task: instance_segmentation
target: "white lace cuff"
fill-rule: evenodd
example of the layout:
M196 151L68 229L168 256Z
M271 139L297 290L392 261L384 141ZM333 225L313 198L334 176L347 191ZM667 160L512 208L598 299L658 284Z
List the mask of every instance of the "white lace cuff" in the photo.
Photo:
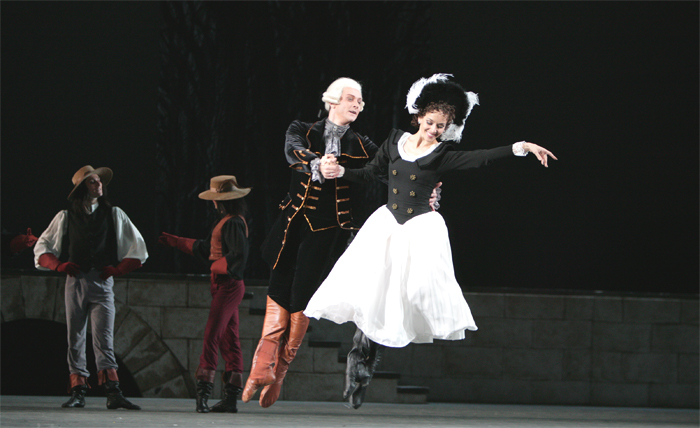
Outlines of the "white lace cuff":
M512 149L515 156L525 156L529 153L528 152L524 150L524 145L525 141L521 141L513 144Z
M339 169L340 171L337 177L338 178L340 178L344 176L345 169L344 167L339 165Z
M325 180L319 169L320 163L320 159L317 158L310 161L310 164L312 176L312 181L316 181L320 183L324 183Z

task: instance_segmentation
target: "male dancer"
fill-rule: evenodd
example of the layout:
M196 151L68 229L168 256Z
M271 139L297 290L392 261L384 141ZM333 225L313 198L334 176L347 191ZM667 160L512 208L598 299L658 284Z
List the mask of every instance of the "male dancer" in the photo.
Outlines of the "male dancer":
M85 396L87 389L86 333L88 316L91 320L93 344L98 372L98 385L105 385L108 409L124 408L134 410L141 409L124 397L119 387L116 359L113 348L113 338L115 311L113 284L113 276L120 276L140 267L148 257L145 243L140 233L120 208L111 206L104 192L113 175L110 168L97 168L87 165L76 172L72 179L74 187L68 197L71 207L58 213L36 243L34 250L36 267L66 273L65 298L68 339L68 361L70 372L71 397L62 407L81 408L85 406Z

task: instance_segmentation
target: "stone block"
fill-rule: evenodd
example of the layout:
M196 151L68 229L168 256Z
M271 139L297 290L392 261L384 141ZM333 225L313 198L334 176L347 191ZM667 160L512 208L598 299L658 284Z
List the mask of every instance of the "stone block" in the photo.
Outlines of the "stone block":
M194 373L199 365L200 356L202 352L203 346L203 339L189 339L188 342L188 360L189 362L187 368L190 373L194 374Z
M163 338L196 339L203 337L209 313L209 309L199 308L175 308L168 307L163 309L162 314L162 334Z
M350 322L339 324L324 319L318 320L314 319L310 319L309 329L310 331L309 335L313 340L324 341L336 341L347 344L350 344L356 329L355 324Z
M191 398L185 381L182 375L180 375L164 383L146 391L142 391L143 397L154 398Z
M682 301L681 306L681 321L682 323L698 325L699 319L699 303L697 299L687 300Z
M423 379L411 379L417 384L429 387L430 391L428 397L428 402L458 402L500 404L532 404L532 383L528 381L521 381L510 379L481 379L437 378L428 377Z
M698 409L699 405L699 394L698 383L693 384L653 384L649 386L649 406L656 407L687 408Z
M131 305L130 309L138 314L149 326L156 334L161 335L161 307L145 306L135 306Z
M398 386L397 389L397 403L404 404L427 404L428 400L427 399L429 392L429 388L418 387L404 386Z
M700 344L697 326L684 324L680 325L676 324L670 324L668 325L654 325L652 329L652 349L655 351L680 352L685 353L693 353L697 354L699 349Z
M423 375L427 372L435 376L443 376L448 373L453 374L452 370L446 370L446 359L450 358L450 368L459 363L458 362L460 351L463 351L463 355L470 355L469 361L476 360L471 351L476 348L468 347L447 347L435 345L412 345L412 355L407 359L410 364L410 371L405 371L393 370L402 374ZM488 351L493 351L493 349L489 349Z
M261 336L264 319L264 317L259 315L251 315L244 311L239 313L239 337L242 339L252 339L259 340Z
M160 337L151 330L146 335L146 336L133 347L128 354L122 354L122 360L133 374L148 365L159 359L164 353L169 352L167 346L161 341Z
M248 368L252 362L253 356L259 340L245 339L240 340L244 364L244 368Z
M128 315L131 311L129 307L123 303L115 300L115 314L114 331L117 332ZM65 307L64 309L64 323L65 321Z
M210 308L212 299L211 290L211 283L208 281L202 281L192 280L187 283L187 306L190 308Z
M603 383L620 383L624 380L622 368L622 353L618 352L609 352L593 351L591 354L591 380Z
M319 350L322 354L325 350L325 357L328 359L332 358L332 353L328 353L328 348L321 348L323 351L316 348L308 347L308 340L304 340L298 350L294 361L290 364L289 371L292 371L302 373L313 373L316 358L315 355L316 351ZM255 340L255 345L252 350L251 357L248 361L251 365L254 352L257 347L258 342ZM324 358L319 356L319 365L325 363L321 361ZM332 364L335 362L326 360L325 364ZM335 364L337 364L337 358L336 356Z
M189 369L188 339L164 339L163 341L179 362L184 369Z
M588 349L591 347L592 327L592 322L585 320L534 320L532 332L532 347L537 348Z
M591 296L567 296L565 299L565 318L568 320L593 320L593 310L595 302L595 298Z
M306 345L305 349L311 351L312 349L313 359L313 365L310 371L316 373L345 373L345 364L338 363L338 356L339 348L321 348L317 347L311 348Z
M398 384L397 379L381 378L374 377L371 381L366 393L365 399L364 401L368 403L372 402L377 403L395 403L398 401L397 392L397 388Z
M115 326L114 343L114 350L119 356L126 355L150 332L152 331L148 325L133 311L129 311L118 329Z
M505 317L505 295L501 294L469 293L464 293L465 300L467 301L474 317L477 321L477 326L480 317L501 318Z
M2 312L3 322L26 319L24 298L22 288L22 277L17 276L15 277L2 277L2 285L0 288L0 301ZM65 323L65 317L63 322Z
M666 353L656 353L634 354L631 353L622 355L622 371L624 380L633 383L675 383L678 376L678 359L676 354Z
M623 324L603 322L593 322L592 350L605 351L638 352L648 352L651 348L651 326L647 324Z
M128 279L119 277L115 279L113 276L114 281L113 286L113 291L115 296L115 300L123 303L127 303L128 295Z
M598 406L638 407L644 407L648 405L649 401L649 384L617 383L609 383L593 382L591 385L591 405Z
M581 381L578 382L574 381L563 382L557 381L533 381L531 386L533 402L542 405L587 405L590 399L591 387L589 382Z
M412 344L402 348L395 348L385 347L381 349L380 359L378 369L384 371L391 371L400 373L403 375L410 375L416 367L419 371L425 370L425 360L421 361L421 364L415 364L414 355L418 355L422 356L429 355L434 356L430 350L431 348L437 351L444 350L447 348L434 344ZM439 354L436 360L430 360L432 365L434 362L434 368L436 377L438 370L441 374L443 365L442 356L445 354Z
M564 370L564 375L563 379L567 381L589 381L591 378L591 352L583 349L571 350L564 350L564 360L563 364Z
M505 295L505 302L506 303L505 314L506 318L531 319L564 319L564 297L559 296L541 295Z
M687 383L699 385L700 383L699 369L700 363L699 358L697 354L681 354L679 357L678 378L677 383L685 384Z
M56 289L55 298L54 316L53 320L60 323L65 324L67 323L66 315L65 300L65 281L60 281ZM115 300L115 306L118 304Z
M154 280L141 280L129 279L128 298L128 305L174 307L185 307L187 304L187 282L183 281L178 281L158 282Z
M680 319L680 313L681 307L680 300L669 299L641 298L623 298L623 306L624 322L629 323L678 323Z
M183 374L180 370L178 362L170 352L165 352L159 359L133 374L135 380L141 391L147 391L164 384L174 378Z
M468 348L452 348L447 352L443 356L444 365L443 369L445 373L450 373L450 377L485 378L497 378L501 376L504 364L503 357L503 350L499 348L490 348L470 347ZM425 361L416 361L416 365L422 364L422 370L412 370L413 375L421 373L427 375L431 372L425 370Z
M25 311L26 318L50 320L54 320L56 291L59 286L60 281L66 282L64 278L53 276L22 276L22 288Z
M510 379L549 380L560 380L564 378L563 371L564 363L563 358L564 354L563 350L548 350L544 349L540 350L528 349L504 349L502 360L504 378Z
M597 297L594 303L593 316L593 320L607 322L622 322L623 318L623 311L622 298L618 297Z
M284 400L295 401L315 401L338 402L343 401L342 395L344 384L344 374L325 374L303 373L296 373L288 372L284 382L281 394ZM255 399L260 395L257 392Z
M486 347L530 347L532 339L532 320L518 319L488 318L482 318L478 324L479 329L473 332L469 332L473 346Z

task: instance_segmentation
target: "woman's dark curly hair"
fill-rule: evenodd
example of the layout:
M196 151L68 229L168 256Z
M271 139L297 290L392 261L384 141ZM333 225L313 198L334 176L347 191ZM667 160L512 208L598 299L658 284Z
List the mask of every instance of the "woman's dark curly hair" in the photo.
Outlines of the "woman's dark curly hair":
M424 107L419 110L417 114L414 114L411 123L414 127L419 128L418 119L423 117L427 114L433 112L439 112L447 116L448 121L446 125L448 126L454 121L455 115L455 107L443 101L437 102L430 102Z

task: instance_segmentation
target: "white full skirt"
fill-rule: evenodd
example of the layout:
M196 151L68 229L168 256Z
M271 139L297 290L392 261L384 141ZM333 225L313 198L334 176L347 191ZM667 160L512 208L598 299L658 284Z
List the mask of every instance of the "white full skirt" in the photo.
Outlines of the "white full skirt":
M340 324L352 321L373 341L388 347L402 347L410 343L430 343L435 339L456 340L465 339L464 329L477 330L469 307L455 278L447 229L441 215L434 211L423 214L399 225L387 207L383 206L372 214L310 301L304 313L309 317L319 319L324 318Z

